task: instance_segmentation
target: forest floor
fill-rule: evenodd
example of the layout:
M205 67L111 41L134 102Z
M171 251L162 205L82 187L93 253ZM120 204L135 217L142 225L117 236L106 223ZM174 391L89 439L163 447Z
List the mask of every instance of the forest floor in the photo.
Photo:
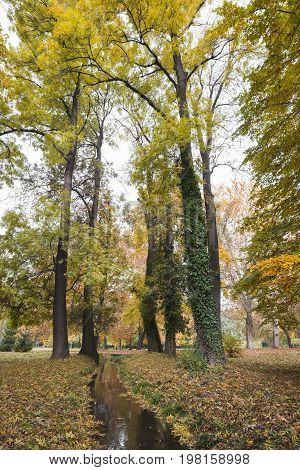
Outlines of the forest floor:
M289 349L271 350L261 349L243 353L240 358L229 359L225 367L212 367L193 376L181 366L179 361L169 358L160 354L144 352L123 358L120 365L120 375L129 390L144 406L155 411L172 426L174 431L189 448L203 449L296 449L300 447L299 435L300 427L299 387L300 371L300 349Z
M0 353L0 449L101 449L101 436L97 435L97 427L89 409L91 400L88 385L95 370L95 364L90 360L77 355L69 358L64 361L49 361L50 351L34 351L26 353Z

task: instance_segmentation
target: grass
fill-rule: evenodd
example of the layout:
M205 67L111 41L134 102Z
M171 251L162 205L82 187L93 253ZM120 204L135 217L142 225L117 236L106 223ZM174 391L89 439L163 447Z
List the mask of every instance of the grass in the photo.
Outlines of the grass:
M155 411L172 425L175 433L180 436L182 442L194 449L299 449L299 401L300 349L265 350L244 351L240 358L229 359L224 367L209 368L192 375L182 366L182 362L154 353L144 353L123 358L120 369L122 379L132 393L147 407Z
M98 433L96 424L90 413L90 395L88 386L95 368L94 363L88 359L77 355L63 361L49 361L50 351L33 351L26 353L0 353L0 449L101 449L101 437Z

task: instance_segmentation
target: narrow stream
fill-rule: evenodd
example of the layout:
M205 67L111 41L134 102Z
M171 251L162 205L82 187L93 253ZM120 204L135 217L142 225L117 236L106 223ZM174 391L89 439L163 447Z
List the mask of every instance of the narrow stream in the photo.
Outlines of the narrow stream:
M168 425L164 425L153 413L141 407L131 396L126 393L126 389L119 380L118 375L117 367L109 358L101 366L93 384L92 391L94 403L94 417L105 424L106 444L108 449L129 449L134 450L141 449L150 450L163 449L170 450L183 448L179 443L178 439L172 434Z

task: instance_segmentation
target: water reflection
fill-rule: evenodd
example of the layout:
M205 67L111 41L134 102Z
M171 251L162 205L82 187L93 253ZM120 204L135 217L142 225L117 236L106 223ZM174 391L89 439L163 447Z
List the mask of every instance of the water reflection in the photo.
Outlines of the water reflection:
M172 434L168 426L163 425L155 416L153 413L140 407L133 398L126 394L126 390L119 380L116 365L107 359L100 368L93 387L94 407L94 414L97 419L105 423L106 429L106 442L108 449L169 449L181 449L179 442Z

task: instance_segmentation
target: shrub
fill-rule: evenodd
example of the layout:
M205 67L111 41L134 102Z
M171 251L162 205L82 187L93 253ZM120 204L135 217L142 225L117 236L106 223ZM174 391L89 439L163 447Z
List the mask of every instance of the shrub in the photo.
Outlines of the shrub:
M240 339L232 334L226 332L223 336L223 341L225 353L230 357L237 357L241 355L242 347L242 343Z
M201 371L205 370L207 367L207 365L204 360L200 354L196 352L191 350L186 350L188 351L184 351L179 355L178 360L179 365L186 369L190 374L192 377L196 375Z
M11 328L6 328L4 332L4 334L2 340L0 344L0 351L6 352L13 351L14 349L15 344L16 340L16 330L15 330Z
M25 332L21 332L18 336L15 345L14 350L17 352L26 352L30 351L33 347L34 342L32 340L30 337L29 333Z

